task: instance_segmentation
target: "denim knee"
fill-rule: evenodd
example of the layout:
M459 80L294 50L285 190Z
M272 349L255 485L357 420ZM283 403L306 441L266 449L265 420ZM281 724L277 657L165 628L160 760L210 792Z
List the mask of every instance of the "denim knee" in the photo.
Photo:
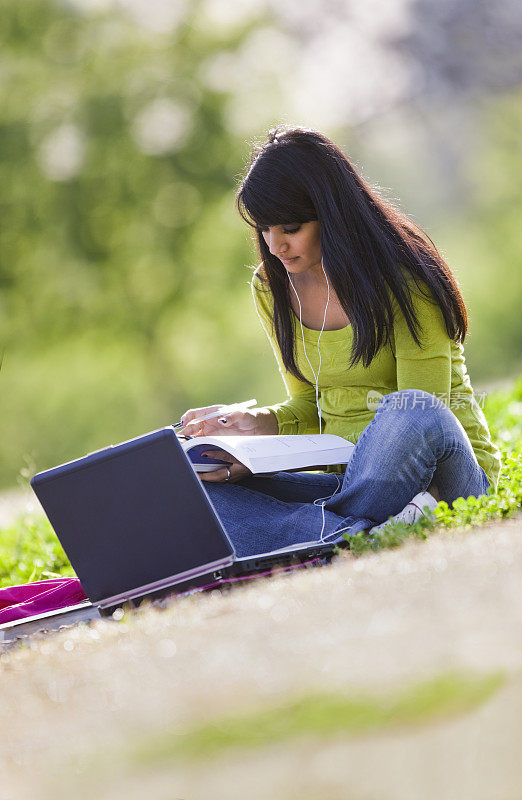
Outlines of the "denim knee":
M407 389L390 393L382 397L377 407L376 414L392 417L394 427L398 427L399 420L403 422L404 427L410 428L413 423L416 429L422 432L426 440L433 449L440 440L442 427L448 422L447 415L454 416L442 400L429 392L417 389Z

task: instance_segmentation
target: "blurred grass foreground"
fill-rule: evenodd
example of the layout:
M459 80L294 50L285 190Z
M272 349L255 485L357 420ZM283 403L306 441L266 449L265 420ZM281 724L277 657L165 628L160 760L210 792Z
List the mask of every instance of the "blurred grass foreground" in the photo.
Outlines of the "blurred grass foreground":
M456 271L470 306L471 325L466 350L472 381L481 387L517 374L520 368L522 283L520 275L522 189L517 175L521 123L520 78L510 43L516 19L496 14L495 25L503 25L505 58L489 48L492 21L449 0L437 18L437 28L425 22L431 12L421 0L391 5L373 28L361 0L339 5L331 20L292 1L280 7L261 0L236 6L215 0L152 3L73 0L0 0L1 83L0 87L0 355L4 354L0 377L0 487L12 487L21 468L42 469L170 423L188 407L255 397L261 405L282 398L282 386L251 304L248 282L256 255L234 208L234 189L254 136L260 137L273 123L291 121L325 130L358 162L369 179L389 185L437 242ZM429 27L430 45L443 47L454 68L437 72L423 37ZM361 70L346 41L373 69ZM461 30L475 33L451 46Z

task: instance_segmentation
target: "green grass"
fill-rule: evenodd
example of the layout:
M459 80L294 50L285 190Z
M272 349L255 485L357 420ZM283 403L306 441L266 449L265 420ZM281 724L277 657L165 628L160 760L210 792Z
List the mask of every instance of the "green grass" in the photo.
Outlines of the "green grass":
M14 524L0 531L0 587L30 582L37 580L60 576L71 576L75 574L54 532L46 519L25 516L21 518Z
M507 391L497 391L487 398L485 412L493 438L501 450L503 464L497 492L488 494L479 498L457 499L451 509L442 501L436 510L434 522L424 519L411 526L395 523L371 537L362 532L350 538L351 551L356 554L399 546L409 538L425 539L430 532L439 525L448 528L467 528L481 525L486 522L514 515L522 505L522 377ZM12 525L0 531L0 586L23 583L59 575L75 575L49 523L45 520L24 516Z
M179 759L197 760L219 755L231 750L260 748L305 737L315 736L321 739L342 735L358 735L400 725L422 724L450 715L464 713L481 705L497 692L504 682L504 677L497 673L484 676L476 676L454 673L444 675L401 691L385 695L348 697L334 694L316 693L295 698L285 704L253 711L246 714L223 717L193 728L183 734L167 731L149 738L127 753L134 763L145 765L157 764Z

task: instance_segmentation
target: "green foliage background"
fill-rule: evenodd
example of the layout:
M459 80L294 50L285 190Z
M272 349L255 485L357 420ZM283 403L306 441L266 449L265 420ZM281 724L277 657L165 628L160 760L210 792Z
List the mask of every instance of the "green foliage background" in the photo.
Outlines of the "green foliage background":
M5 351L0 380L1 447L0 452L0 486L11 486L26 460L39 470L169 423L191 406L256 397L260 403L275 402L282 393L279 377L250 303L248 266L256 262L253 247L234 207L234 190L251 146L228 123L225 91L211 90L204 79L204 66L211 55L237 48L252 24L239 25L227 34L194 23L200 13L200 2L191 3L182 23L173 31L152 36L119 10L84 16L73 6L50 0L0 1L0 222L0 351ZM484 106L480 124L499 128L497 150L478 153L470 165L470 181L479 186L478 201L458 218L444 219L433 234L450 260L454 260L473 314L468 353L474 382L514 373L521 350L520 301L520 183L512 178L519 140L511 133L520 127L520 104L515 93ZM176 103L189 119L189 131L172 149L154 153L141 146L135 129L141 114L155 101ZM82 167L68 175L52 175L44 163L50 142L60 132L76 136ZM326 131L334 137L349 138L349 132Z

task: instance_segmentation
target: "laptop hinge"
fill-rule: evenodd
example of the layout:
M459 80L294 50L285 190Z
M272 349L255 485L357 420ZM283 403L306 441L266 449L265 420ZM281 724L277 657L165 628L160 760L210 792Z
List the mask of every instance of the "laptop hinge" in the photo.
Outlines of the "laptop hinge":
M114 596L98 601L94 603L97 607L102 609L128 601L136 598L180 583L192 578L196 578L200 576L231 565L235 559L233 554L223 559L203 565L197 568L180 573L158 581L135 588Z

